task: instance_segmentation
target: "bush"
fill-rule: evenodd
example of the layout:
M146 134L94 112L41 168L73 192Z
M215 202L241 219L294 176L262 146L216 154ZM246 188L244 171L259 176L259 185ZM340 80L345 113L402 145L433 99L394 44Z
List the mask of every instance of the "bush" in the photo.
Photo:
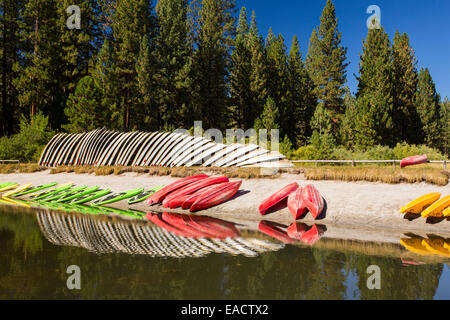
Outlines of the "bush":
M0 159L7 160L18 160L22 162L36 162L38 161L42 151L54 133L48 129L48 117L44 116L40 113L32 117L29 122L24 116L20 119L20 129L19 133L10 137L2 137L0 140Z

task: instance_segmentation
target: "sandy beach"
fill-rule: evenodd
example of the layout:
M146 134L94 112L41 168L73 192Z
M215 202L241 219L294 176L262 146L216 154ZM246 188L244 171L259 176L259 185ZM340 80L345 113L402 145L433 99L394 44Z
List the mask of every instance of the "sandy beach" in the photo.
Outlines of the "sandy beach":
M198 213L205 215L236 221L245 221L246 224L256 226L259 221L267 220L289 225L294 221L287 207L262 217L259 213L258 206L263 200L289 183L296 182L301 186L309 184L314 184L326 201L326 213L321 221L314 221L309 213L301 222L309 223L314 222L337 227L340 233L347 229L361 228L368 230L375 234L382 232L395 234L407 232L436 233L443 235L450 234L450 219L429 219L406 217L399 213L399 208L418 197L431 192L439 192L445 195L450 194L450 185L441 187L423 183L417 184L400 184L392 185L379 183L324 181L306 181L302 175L283 174L279 179L266 179L244 180L240 192L234 199L214 208ZM63 183L72 182L78 185L98 186L111 189L113 193L141 187L146 189L161 185L168 185L178 178L150 176L146 174L126 173L119 176L96 176L92 174L77 174L71 173L49 174L49 170L30 174L0 174L0 182L30 183L35 185L53 182ZM125 200L111 205L121 209L131 208L145 212L150 211L168 211L180 213L188 213L184 210L170 210L157 206L150 206L145 203L129 206Z

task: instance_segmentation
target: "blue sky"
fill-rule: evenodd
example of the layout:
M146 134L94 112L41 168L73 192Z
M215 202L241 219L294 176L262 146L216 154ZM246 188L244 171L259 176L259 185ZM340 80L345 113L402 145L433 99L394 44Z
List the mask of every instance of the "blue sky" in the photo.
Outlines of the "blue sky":
M365 12L370 5L378 5L381 10L381 23L392 40L396 31L406 32L409 36L418 61L417 68L428 67L435 82L442 99L446 96L450 97L450 0L368 0L334 0L337 16L339 20L339 29L342 33L342 44L348 48L347 60L350 64L347 70L347 79L352 92L356 92L357 82L353 74L358 73L359 56L362 49L362 43L367 33L366 21L371 16ZM309 39L313 28L320 24L319 19L327 0L280 0L276 1L246 0L237 0L238 7L245 6L250 17L252 10L255 10L259 29L265 38L271 26L275 34L282 34L289 49L294 33L299 37L303 57L306 57Z

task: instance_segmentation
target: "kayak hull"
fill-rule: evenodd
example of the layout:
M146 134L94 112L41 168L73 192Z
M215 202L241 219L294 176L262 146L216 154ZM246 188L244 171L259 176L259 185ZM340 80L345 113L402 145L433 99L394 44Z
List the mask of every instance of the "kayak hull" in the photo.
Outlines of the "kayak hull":
M437 201L441 197L441 193L431 193L426 195L425 195L409 203L405 206L400 209L401 214L402 213L406 213L419 214L428 206L432 204Z
M443 213L449 206L450 208L450 195L447 195L441 199L432 204L432 205L423 211L421 215L425 218L432 217L439 217L437 218L443 217Z
M181 179L165 187L154 194L150 197L149 197L147 201L149 205L160 203L171 193L177 190L195 182L204 179L208 178L208 176L206 175L195 175L197 176L193 176Z
M414 156L406 158L401 161L400 166L402 168L406 168L404 167L415 165L424 164L428 162L428 158L427 155L420 155L418 156Z
M306 214L308 210L305 205L301 196L302 190L300 186L296 191L290 194L288 198L288 207L295 221L296 220L297 220Z
M259 207L259 211L261 215L266 215L269 209L273 207L282 201L289 197L290 194L296 191L299 187L300 186L296 183L292 183L277 192L262 202Z
M236 182L232 182L223 187L216 190L209 194L205 194L196 200L190 208L190 212L195 212L208 209L214 207L223 203L229 200L235 196L239 189L243 181L238 181Z
M303 188L301 196L303 200L304 204L311 213L314 218L315 219L316 219L322 214L324 207L324 202L323 198L317 189L312 185L309 185L304 188Z

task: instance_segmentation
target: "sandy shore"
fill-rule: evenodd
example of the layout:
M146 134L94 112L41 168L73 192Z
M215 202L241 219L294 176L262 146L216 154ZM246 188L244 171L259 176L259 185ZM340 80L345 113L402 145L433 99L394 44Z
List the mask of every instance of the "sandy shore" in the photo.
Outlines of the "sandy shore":
M418 197L431 192L439 192L445 195L450 194L450 185L442 187L422 183L418 184L405 184L391 185L379 183L370 183L362 182L354 183L331 181L305 181L303 176L286 174L277 179L247 180L243 181L240 194L233 200L211 209L201 212L201 214L237 221L246 221L246 224L255 225L262 220L269 220L288 225L294 222L287 208L262 217L258 211L259 204L266 198L286 185L295 181L302 186L313 183L326 200L326 213L323 219L315 222L327 225L339 227L339 230L358 228L364 228L376 234L380 232L393 233L417 232L436 233L443 235L450 235L450 219L434 220L420 218L409 220L399 213L399 208ZM11 182L39 184L54 182L64 183L73 182L78 185L99 186L103 188L109 188L115 192L141 187L146 188L162 185L166 185L178 179L169 177L157 177L127 173L120 176L105 176L83 175L64 173L53 175L46 171L30 174L0 174L0 182ZM146 211L161 211L166 209L156 206L150 207L145 203L129 206L125 200L113 205L118 208L123 209L132 208L136 210ZM302 222L309 223L314 222L309 213ZM183 210L170 210L174 212L187 213Z

